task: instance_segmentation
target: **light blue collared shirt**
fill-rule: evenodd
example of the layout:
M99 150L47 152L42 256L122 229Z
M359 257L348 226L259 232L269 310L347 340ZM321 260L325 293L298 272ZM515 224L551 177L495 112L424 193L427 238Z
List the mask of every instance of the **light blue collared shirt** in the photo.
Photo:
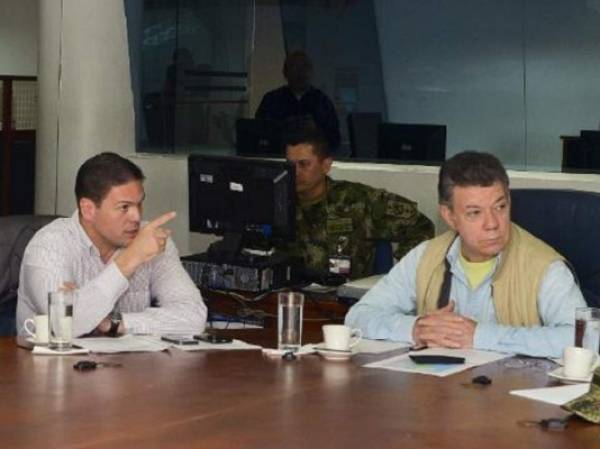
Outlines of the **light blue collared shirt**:
M550 264L541 282L538 295L538 311L542 325L531 327L512 327L498 324L492 297L492 281L498 264L475 289L471 288L459 259L460 238L456 238L448 253L447 258L450 264L452 275L450 299L455 302L454 312L477 321L474 339L474 348L478 349L522 354L541 357L561 357L563 348L573 344L575 308L585 306L585 300L569 268L561 260ZM355 305L349 310L345 321L348 326L361 328L364 337L372 339L385 339L413 343L412 332L416 318L416 275L418 264L429 242L423 242L411 251Z

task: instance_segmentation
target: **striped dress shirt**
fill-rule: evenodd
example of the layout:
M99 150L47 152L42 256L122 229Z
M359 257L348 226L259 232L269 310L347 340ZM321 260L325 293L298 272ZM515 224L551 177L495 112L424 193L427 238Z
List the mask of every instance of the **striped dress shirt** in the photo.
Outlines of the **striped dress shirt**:
M127 333L159 334L175 333L194 334L202 332L205 326L207 311L200 293L182 266L175 244L169 238L164 253L141 265L129 279L122 274L114 261L119 249L107 263L102 262L99 252L81 225L77 211L69 218L59 218L38 231L26 248L21 266L17 311L17 333L24 336L23 324L25 320L39 314L47 314L48 307L47 300L49 292L56 291L66 282L74 282L78 288L73 306L73 335L77 337L92 332L111 311L116 310L122 312L124 325Z

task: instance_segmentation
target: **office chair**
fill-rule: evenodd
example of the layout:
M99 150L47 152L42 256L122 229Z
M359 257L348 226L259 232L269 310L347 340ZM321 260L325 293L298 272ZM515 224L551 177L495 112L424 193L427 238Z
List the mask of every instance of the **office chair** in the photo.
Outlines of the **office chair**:
M24 251L31 238L42 227L56 218L56 216L14 215L0 217L0 336L16 335L15 318L20 267Z
M373 268L373 275L382 274L387 274L394 265L393 250L391 242L384 240L375 240L375 254Z
M536 189L511 189L511 199L512 221L516 223L550 245L566 258L573 267L588 306L600 307L600 237L600 193L570 190Z

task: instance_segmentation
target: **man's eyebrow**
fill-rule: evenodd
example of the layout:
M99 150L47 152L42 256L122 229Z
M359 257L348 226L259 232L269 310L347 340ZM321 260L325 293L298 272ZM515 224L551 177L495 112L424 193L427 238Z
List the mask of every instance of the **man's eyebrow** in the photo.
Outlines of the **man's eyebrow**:
M138 204L142 203L145 199L145 192L144 194L140 200L139 201L123 200L118 200L116 204L118 205L125 204L129 204L127 205L134 204Z
M507 199L506 195L502 195L493 202L494 205L498 204L498 203L503 201L507 201ZM467 204L465 207L465 208L478 209L482 208L482 206L478 205Z

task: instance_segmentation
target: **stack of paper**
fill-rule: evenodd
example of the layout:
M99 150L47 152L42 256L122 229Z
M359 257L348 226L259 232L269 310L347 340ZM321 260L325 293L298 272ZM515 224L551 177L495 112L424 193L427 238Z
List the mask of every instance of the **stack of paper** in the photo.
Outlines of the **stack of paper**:
M370 368L380 368L404 372L426 374L443 377L466 370L467 369L496 361L511 356L507 354L470 349L461 350L442 348L430 348L416 352L406 353L380 361L368 364L363 366ZM420 355L439 355L465 358L465 364L417 364L410 359L409 355L414 353Z

